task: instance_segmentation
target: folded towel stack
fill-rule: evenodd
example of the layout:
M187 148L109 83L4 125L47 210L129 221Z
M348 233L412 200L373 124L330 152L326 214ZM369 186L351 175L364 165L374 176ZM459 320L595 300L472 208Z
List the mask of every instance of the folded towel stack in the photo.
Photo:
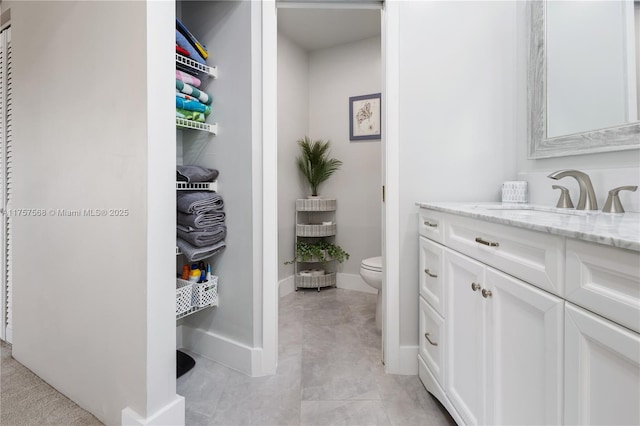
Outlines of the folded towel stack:
M205 122L206 117L211 113L212 96L198 88L201 86L201 80L194 75L195 71L187 67L182 66L180 70L176 70L176 117L183 119L201 122ZM176 19L176 52L188 57L201 64L206 65L205 61L209 55L204 45L200 43L184 25L180 21Z
M226 246L225 241L227 230L225 223L224 201L220 195L214 192L206 191L179 191L177 195L177 246L187 258L191 262L205 259L217 253ZM179 181L194 182L209 182L215 180L219 174L217 170L196 166L177 166L177 177Z

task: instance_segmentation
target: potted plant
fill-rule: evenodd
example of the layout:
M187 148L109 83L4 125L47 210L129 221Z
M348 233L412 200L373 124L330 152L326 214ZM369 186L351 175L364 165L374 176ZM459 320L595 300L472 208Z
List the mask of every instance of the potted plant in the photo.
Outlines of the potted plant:
M328 260L335 260L340 263L342 263L346 260L348 260L350 255L338 245L325 241L321 241L314 243L309 243L302 241L298 241L296 245L296 252L293 260L283 262L286 264L292 264L297 261L300 262L307 262L314 261L321 262L325 267Z
M300 171L309 183L311 190L311 197L318 197L318 186L325 181L334 173L339 169L342 164L340 160L328 157L330 145L330 141L323 141L321 140L313 141L306 136L297 142L301 150L301 155L297 157L297 164Z

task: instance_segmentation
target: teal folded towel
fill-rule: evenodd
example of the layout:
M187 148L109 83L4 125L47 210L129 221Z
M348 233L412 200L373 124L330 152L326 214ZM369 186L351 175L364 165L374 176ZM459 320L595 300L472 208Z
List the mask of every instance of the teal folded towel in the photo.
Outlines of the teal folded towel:
M208 116L211 112L211 107L203 104L200 102L193 100L189 100L179 97L181 96L176 96L176 108L182 109L184 110L201 112Z
M176 79L176 89L185 94L192 96L196 98L206 105L210 105L212 101L212 97L206 93L180 80Z

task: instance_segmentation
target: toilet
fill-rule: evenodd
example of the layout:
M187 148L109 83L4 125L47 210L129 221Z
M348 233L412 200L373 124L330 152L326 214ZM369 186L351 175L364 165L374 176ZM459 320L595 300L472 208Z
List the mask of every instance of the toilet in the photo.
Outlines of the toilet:
M378 330L382 330L381 298L382 288L382 256L364 259L361 263L360 274L364 281L370 286L378 290L375 321Z

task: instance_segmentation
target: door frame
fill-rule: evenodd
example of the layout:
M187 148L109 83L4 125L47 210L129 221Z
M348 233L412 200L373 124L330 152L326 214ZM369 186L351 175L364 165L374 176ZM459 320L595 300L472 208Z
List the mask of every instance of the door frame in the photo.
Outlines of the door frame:
M383 273L382 311L383 315L383 359L386 372L392 374L415 374L415 362L407 364L402 358L400 345L399 234L399 27L398 2L386 0L382 4L381 32L382 54L382 118L386 134L382 141L383 184L385 193L382 217L383 235L382 239ZM278 260L277 153L277 8L281 6L288 7L381 8L378 2L312 2L288 2L278 5L275 0L262 0L262 45L262 187L263 217L262 228L262 271L263 275L262 298L262 357L260 375L276 371L278 351L278 287L277 264Z

